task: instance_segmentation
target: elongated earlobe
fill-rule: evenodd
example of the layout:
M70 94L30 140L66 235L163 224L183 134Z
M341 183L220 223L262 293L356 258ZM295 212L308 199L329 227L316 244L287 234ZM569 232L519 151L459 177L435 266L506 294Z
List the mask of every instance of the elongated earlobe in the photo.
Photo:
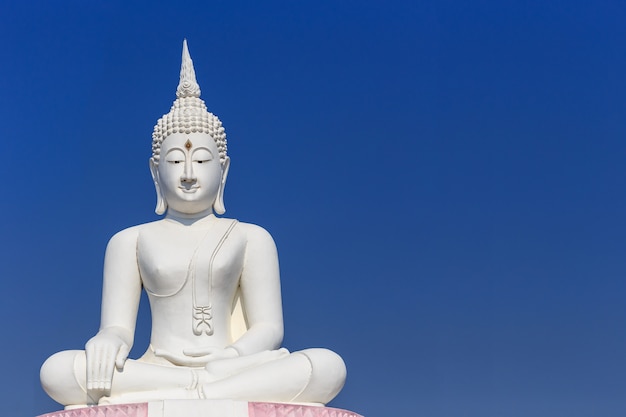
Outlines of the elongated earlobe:
M219 189L218 188L218 193L214 202L213 207L215 213L220 214L224 214L226 210L224 203L224 190L227 177L229 169L230 162L230 158L226 157L222 166L222 176Z
M161 192L159 184L158 166L157 166L151 157L149 161L151 174L152 176L156 191L157 201L155 212L156 214L161 215L165 213L167 209L167 204Z

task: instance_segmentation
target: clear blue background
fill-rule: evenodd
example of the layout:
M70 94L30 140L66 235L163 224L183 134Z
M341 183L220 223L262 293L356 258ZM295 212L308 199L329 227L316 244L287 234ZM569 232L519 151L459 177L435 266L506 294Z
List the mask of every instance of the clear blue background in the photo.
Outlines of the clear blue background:
M41 1L5 2L0 5L0 140L2 144L0 219L0 310L2 322L0 402L3 416L30 417L59 409L39 388L38 367L54 351L80 347L98 328L102 257L109 236L126 227L155 219L153 188L148 170L152 125L171 105L178 79L182 38L187 37L205 102L225 123L232 165L226 195L227 215L264 226L273 234L280 251L288 349L327 346L344 356L350 374L345 389L330 405L351 409L369 417L422 416L622 416L626 414L626 42L626 4L622 1L534 0L518 1L267 1L129 2ZM143 308L133 356L141 355L148 342L149 313Z

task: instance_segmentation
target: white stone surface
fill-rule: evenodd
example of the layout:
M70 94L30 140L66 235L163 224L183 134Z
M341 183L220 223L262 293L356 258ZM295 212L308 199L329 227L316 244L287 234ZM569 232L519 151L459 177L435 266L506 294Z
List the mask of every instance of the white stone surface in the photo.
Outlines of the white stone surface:
M221 400L167 400L163 401L154 401L148 403L148 417L249 417L248 406L248 402L243 401Z
M157 193L157 213L167 213L163 219L123 230L111 238L105 254L101 323L99 332L87 342L85 351L61 351L45 361L41 371L42 386L53 399L68 407L173 400L198 399L310 403L325 404L337 394L344 384L346 373L344 363L338 355L326 349L310 349L292 353L280 348L283 336L283 323L278 258L272 237L262 227L214 216L225 212L224 193L230 162L226 152L226 135L219 119L206 110L185 41L177 98L170 112L161 118L154 129L150 167ZM141 292L146 289L152 312L152 329L150 345L142 357L135 360L127 357L133 344L137 311ZM169 417L168 407L186 407L186 403L166 402L162 412ZM225 401L218 408L238 410L237 402ZM185 416L196 415L189 409Z

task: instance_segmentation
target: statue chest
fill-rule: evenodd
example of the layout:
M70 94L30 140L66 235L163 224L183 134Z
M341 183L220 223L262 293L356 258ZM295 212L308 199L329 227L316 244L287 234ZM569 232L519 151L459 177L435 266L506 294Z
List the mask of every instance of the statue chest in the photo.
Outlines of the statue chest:
M206 228L200 229L168 224L160 224L153 228L140 232L137 244L137 257L143 286L150 295L157 297L173 297L180 293L193 297L189 301L201 307L210 305L236 291L243 266L246 242L236 230L236 221L220 220Z

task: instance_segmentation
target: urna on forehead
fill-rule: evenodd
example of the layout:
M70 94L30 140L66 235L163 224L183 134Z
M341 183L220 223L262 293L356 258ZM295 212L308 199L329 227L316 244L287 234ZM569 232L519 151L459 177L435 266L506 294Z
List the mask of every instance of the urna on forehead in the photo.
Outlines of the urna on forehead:
M161 152L161 145L166 138L175 133L184 134L201 133L208 134L214 141L218 150L220 161L223 165L227 157L227 147L225 131L219 118L207 110L205 103L200 97L200 88L197 82L193 65L188 49L186 39L183 44L182 60L180 74L180 81L176 93L176 98L169 112L160 118L154 128L152 136L152 160L158 165Z

